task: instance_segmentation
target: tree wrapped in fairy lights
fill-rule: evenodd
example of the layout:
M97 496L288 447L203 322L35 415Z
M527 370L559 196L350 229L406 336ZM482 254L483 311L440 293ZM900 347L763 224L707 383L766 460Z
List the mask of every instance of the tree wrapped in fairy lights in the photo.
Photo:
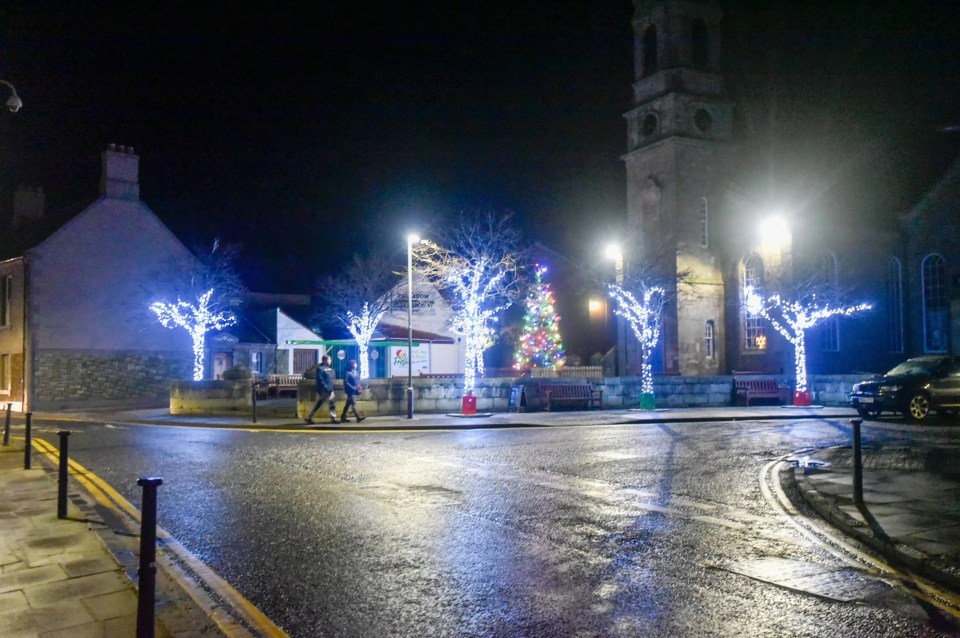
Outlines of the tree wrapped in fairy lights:
M388 261L375 255L364 257L356 255L337 276L326 275L317 281L315 291L324 312L316 317L320 322L336 322L345 327L357 342L359 361L359 377L367 380L370 376L369 345L375 331L385 313L392 307L399 295L398 286L399 278Z
M614 284L609 284L609 295L616 303L615 313L625 319L629 324L640 345L642 353L641 370L641 393L651 398L654 392L652 366L652 353L659 340L661 329L661 319L665 301L665 289L659 286L642 286L638 298L632 292Z
M209 249L199 248L194 249L194 259L187 262L172 262L154 280L155 289L147 286L147 293L154 299L161 299L149 305L149 309L155 313L160 323L168 328L182 327L190 334L194 361L193 378L197 382L204 378L205 342L206 334L212 331L225 329L237 322L231 308L239 303L245 288L234 265L240 250L239 245L222 243L216 238ZM175 303L167 301L175 295L178 299Z
M509 222L509 217L498 217L488 214L475 219L461 217L459 224L442 232L440 239L443 245L425 240L413 248L415 269L423 279L450 293L453 316L450 330L463 337L465 346L464 379L464 391L466 395L473 395L476 376L484 373L483 351L495 341L496 332L493 327L499 313L509 307L520 294L522 286L522 257L519 247L519 236Z
M563 347L559 330L560 317L555 311L553 294L549 284L543 281L543 276L547 271L546 267L538 265L534 271L535 281L526 299L526 310L523 327L514 359L514 369L521 370L531 368L557 368L563 366L565 361Z
M764 318L783 336L794 346L796 392L802 393L807 391L807 376L805 338L806 331L827 319L836 316L848 316L871 309L872 304L859 304L847 306L835 305L819 300L816 294L809 295L805 302L783 298L779 295L761 296L752 287L745 290L745 305L747 310Z
M155 313L163 326L169 328L182 327L191 335L194 360L194 368L193 381L199 381L204 378L205 335L212 330L221 330L234 324L236 320L232 312L218 310L211 301L215 290L211 288L199 296L196 305L178 298L177 303L156 302L150 305L150 309Z

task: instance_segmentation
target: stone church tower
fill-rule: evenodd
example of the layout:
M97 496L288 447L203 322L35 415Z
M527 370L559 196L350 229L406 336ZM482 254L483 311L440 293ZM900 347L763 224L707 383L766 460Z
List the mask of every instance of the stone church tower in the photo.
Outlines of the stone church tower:
M633 108L625 114L628 126L628 151L624 156L627 178L627 203L630 243L624 250L628 273L654 273L659 283L668 289L660 351L655 358L653 370L686 375L725 374L725 316L722 254L718 251L724 169L729 152L733 111L720 71L720 8L714 0L634 0L635 9L632 22L635 36L634 61Z

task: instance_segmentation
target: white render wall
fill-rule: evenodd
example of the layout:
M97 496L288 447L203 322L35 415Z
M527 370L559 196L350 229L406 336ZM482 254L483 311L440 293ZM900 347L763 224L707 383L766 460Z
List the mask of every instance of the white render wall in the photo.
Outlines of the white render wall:
M176 237L140 201L102 197L28 254L31 329L32 343L39 350L146 351L191 351L190 337L185 330L164 328L150 309L151 293L175 264L188 265L195 263L195 259Z

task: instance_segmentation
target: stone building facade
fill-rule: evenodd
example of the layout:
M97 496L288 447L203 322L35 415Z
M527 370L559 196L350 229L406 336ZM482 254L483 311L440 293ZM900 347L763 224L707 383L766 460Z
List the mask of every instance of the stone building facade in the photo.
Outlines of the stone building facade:
M13 258L0 262L0 278L5 292L6 324L0 327L0 361L9 366L0 383L21 409L40 410L111 404L164 404L168 398L170 380L189 377L193 367L190 341L185 332L165 329L148 308L168 272L196 267L196 259L139 198L139 159L132 148L112 146L102 153L102 171L99 197L58 229ZM42 223L42 214L32 214L11 225L13 232L0 241L0 254L10 251L20 232L29 235L30 225Z
M660 348L653 362L656 372L688 376L726 374L739 371L785 374L793 373L793 347L768 322L746 310L745 293L748 286L766 292L788 292L804 278L813 278L851 302L873 303L873 310L853 318L831 319L807 332L807 364L812 375L885 370L907 356L960 350L960 303L956 292L960 283L960 214L960 172L955 166L914 211L862 210L855 201L824 211L812 206L786 211L787 224L773 232L761 232L768 212L743 198L738 185L753 179L740 159L752 152L736 125L738 96L729 94L721 66L722 6L714 0L633 0L634 61L633 106L627 113L626 185L629 244L623 249L628 270L647 272L668 284ZM630 368L636 369L637 353L632 351Z

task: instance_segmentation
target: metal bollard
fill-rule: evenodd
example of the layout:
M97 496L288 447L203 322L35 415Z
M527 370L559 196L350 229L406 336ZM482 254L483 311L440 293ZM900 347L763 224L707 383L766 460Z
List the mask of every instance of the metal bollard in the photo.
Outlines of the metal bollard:
M32 459L31 455L32 451L32 412L26 412L25 431L24 463L24 469L27 470L31 469Z
M252 423L257 424L257 388L255 383L252 389Z
M853 449L853 468L854 472L853 479L853 500L856 505L863 505L862 455L861 440L861 426L863 419L859 418L854 418L849 420L852 427Z
M58 519L65 519L67 515L68 469L68 438L72 432L60 430L58 434L60 438L59 447L59 462L57 514Z
M140 556L138 574L138 597L136 638L154 638L155 634L156 553L157 499L157 487L162 485L162 477L142 477L136 483L143 488L140 545Z
M3 446L8 446L9 444L10 435L11 419L12 403L6 403L6 411L5 424L3 438Z

